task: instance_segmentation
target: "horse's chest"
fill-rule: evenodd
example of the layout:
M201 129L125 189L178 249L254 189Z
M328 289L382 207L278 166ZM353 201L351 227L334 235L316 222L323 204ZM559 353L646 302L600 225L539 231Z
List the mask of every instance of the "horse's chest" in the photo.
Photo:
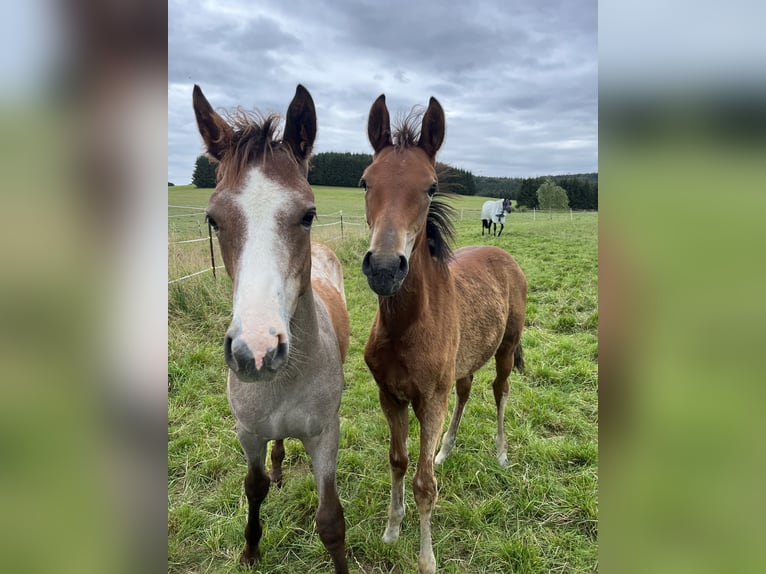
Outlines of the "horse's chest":
M440 339L438 344L434 344L436 337L424 337L414 341L409 337L391 337L378 335L370 337L365 352L365 360L379 387L402 400L410 400L423 389L438 384L443 380L454 380L455 343L450 343L448 338Z
M335 397L318 397L304 389L281 389L278 393L262 385L229 381L229 401L231 410L239 425L251 433L268 440L290 437L301 439L319 435L329 420L337 415L339 400L327 400Z

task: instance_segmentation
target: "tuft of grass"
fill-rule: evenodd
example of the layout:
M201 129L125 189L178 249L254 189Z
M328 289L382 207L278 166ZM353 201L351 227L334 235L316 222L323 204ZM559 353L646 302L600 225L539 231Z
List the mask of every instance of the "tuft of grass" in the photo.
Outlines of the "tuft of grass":
M527 370L523 377L514 371L505 415L510 467L501 469L494 458L495 408L492 394L493 360L477 372L453 453L436 471L440 495L433 518L434 548L440 572L593 572L597 566L598 464L597 404L597 215L583 214L536 217L531 213L510 213L502 237L481 237L477 209L486 198L458 199L457 245L494 244L512 253L528 277L529 291L526 326L522 339ZM246 470L226 398L226 370L221 345L231 314L231 282L221 269L215 282L209 272L168 286L168 573L236 571L248 507L242 485ZM341 406L341 433L338 466L338 488L345 515L347 555L352 573L400 573L416 571L420 529L411 487L418 449L418 424L411 414L408 474L405 480L407 513L396 545L382 543L389 499L388 428L378 403L377 388L361 356L378 303L361 272L361 260L368 246L365 226L356 233L324 237L342 262L351 326L350 352L344 366L345 388ZM272 487L262 509L263 559L251 572L306 573L332 572L332 564L317 535L314 517L318 498L308 456L298 440L287 439L283 487ZM169 246L169 280L211 266L207 241ZM315 188L319 216L342 210L349 222L363 213L363 195L357 189ZM169 189L169 204L204 207L211 191L178 186ZM197 216L168 219L170 239L207 235ZM216 264L223 262L216 247ZM186 211L172 207L171 215Z

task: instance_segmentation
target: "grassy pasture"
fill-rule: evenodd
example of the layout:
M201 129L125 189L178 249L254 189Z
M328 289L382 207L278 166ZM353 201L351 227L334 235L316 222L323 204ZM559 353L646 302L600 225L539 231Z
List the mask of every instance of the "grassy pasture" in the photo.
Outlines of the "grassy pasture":
M440 495L433 520L434 549L440 572L593 572L597 567L597 215L511 213L502 238L481 237L477 211L486 198L460 198L455 205L464 217L457 221L458 245L495 244L514 254L529 282L527 321L523 337L527 373L512 375L506 419L510 467L501 469L494 458L495 413L492 395L493 361L478 372L453 453L436 472ZM209 272L169 285L168 572L233 572L242 546L247 504L241 484L246 470L225 395L226 369L220 346L230 318L231 284L222 269L216 282ZM366 248L367 227L348 225L342 241L334 224L311 232L334 247L343 265L351 325L351 347L345 367L346 386L341 407L341 441L338 466L339 491L347 523L347 553L352 573L399 573L416 571L419 525L411 487L418 446L418 422L411 414L410 467L405 483L407 511L399 541L391 546L382 543L389 497L388 430L377 400L377 389L361 355L378 302L361 274L361 260ZM254 572L304 573L332 572L332 565L317 535L313 517L318 499L308 457L298 441L287 440L283 488L272 488L262 508L264 558ZM203 212L171 207L169 211L169 279L203 269L210 264L208 243L173 244L180 240L206 236ZM318 224L335 222L329 215L342 210L349 223L364 213L361 189L317 188ZM211 191L181 185L168 190L170 206L204 207Z

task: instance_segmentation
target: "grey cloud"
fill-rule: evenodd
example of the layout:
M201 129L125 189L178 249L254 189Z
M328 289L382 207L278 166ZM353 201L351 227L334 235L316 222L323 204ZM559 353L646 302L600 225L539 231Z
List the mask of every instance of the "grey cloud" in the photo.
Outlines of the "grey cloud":
M519 176L561 172L593 171L597 169L597 14L595 1L527 1L520 5L499 0L479 3L397 0L383 4L348 0L329 2L295 0L288 6L275 0L255 3L221 2L221 10L206 11L198 5L175 0L169 4L169 176L177 183L188 182L200 146L191 108L191 85L199 83L215 107L256 107L263 111L284 112L298 81L309 88L317 105L319 128L316 151L370 152L366 137L366 120L370 105L380 93L386 93L392 115L426 103L430 95L438 98L447 112L447 138L439 159L484 175ZM565 149L556 142L586 142Z

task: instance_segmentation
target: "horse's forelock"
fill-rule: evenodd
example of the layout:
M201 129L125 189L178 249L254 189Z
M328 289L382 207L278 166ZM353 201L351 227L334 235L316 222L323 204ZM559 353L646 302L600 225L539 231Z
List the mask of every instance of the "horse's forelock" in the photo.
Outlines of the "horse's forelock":
M278 132L281 116L275 113L264 115L257 111L249 111L242 108L238 108L225 114L226 120L233 129L231 144L222 157L217 173L219 186L226 189L235 189L240 186L249 166L260 158L264 157L277 146L282 146Z

